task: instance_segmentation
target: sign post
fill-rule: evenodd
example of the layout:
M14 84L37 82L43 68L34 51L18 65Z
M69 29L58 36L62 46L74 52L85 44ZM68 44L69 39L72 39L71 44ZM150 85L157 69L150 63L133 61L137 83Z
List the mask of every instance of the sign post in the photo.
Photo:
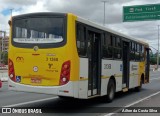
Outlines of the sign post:
M128 6L124 6L123 9L123 22L139 21L155 20L160 20L160 4L150 4L146 5L142 5Z

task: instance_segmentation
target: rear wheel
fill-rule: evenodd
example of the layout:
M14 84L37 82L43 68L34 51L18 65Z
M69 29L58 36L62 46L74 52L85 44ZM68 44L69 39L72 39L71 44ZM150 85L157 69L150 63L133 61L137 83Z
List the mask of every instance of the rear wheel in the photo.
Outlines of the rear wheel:
M64 100L68 100L73 99L71 97L61 96L57 96L61 99Z
M107 102L112 102L114 98L115 94L115 84L113 79L110 79L107 89Z

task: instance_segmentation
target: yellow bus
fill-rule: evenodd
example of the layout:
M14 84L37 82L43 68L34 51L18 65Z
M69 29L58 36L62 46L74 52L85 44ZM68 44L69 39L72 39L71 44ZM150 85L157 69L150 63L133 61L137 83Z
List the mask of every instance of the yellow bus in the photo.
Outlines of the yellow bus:
M70 13L53 13L49 12L47 13L33 13L14 16L12 18L9 22L10 26L9 53L8 66L9 64L9 89L11 90L40 93L57 95L61 97L70 97L74 98L87 99L100 96L103 96L104 100L112 101L114 98L115 92L121 91L125 92L132 88L141 89L142 84L149 83L149 45L145 42L136 39L97 24Z

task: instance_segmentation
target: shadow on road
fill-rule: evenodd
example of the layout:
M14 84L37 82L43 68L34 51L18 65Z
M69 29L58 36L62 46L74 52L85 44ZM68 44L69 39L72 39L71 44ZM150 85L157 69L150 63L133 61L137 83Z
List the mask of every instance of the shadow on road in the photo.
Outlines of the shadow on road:
M65 98L59 98L48 101L40 105L36 105L36 107L42 108L43 110L43 112L56 113L109 113L123 107L117 107L116 105L113 107L112 107L109 105L113 104L111 105L113 106L114 102L114 101L111 103L107 103L102 100L104 98L100 97L97 97L99 98L85 99L81 99ZM136 92L132 89L125 93L121 92L116 93L115 99L114 99L115 101L122 98L132 96L132 94L138 94L138 92ZM146 89L142 89L141 91L146 91ZM35 107L35 103L34 106Z

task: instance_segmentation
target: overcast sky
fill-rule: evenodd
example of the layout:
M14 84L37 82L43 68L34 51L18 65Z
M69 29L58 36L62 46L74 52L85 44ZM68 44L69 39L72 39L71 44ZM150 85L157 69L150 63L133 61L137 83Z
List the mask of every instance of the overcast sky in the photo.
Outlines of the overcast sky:
M0 30L7 31L8 33L9 29L8 22L11 14L9 9L13 9L13 15L15 15L34 12L70 12L87 19L93 21L102 25L104 17L103 18L104 10L104 5L102 1L105 1L103 0L0 0ZM150 4L160 4L160 0L105 0L107 1L106 6L106 26L108 26L114 30L115 30L133 37L141 39L147 42L152 46L158 49L157 45L158 41L158 25L160 25L160 20L150 21L129 22L123 22L122 18L123 10L123 6L141 5ZM155 51L154 48L153 51Z

